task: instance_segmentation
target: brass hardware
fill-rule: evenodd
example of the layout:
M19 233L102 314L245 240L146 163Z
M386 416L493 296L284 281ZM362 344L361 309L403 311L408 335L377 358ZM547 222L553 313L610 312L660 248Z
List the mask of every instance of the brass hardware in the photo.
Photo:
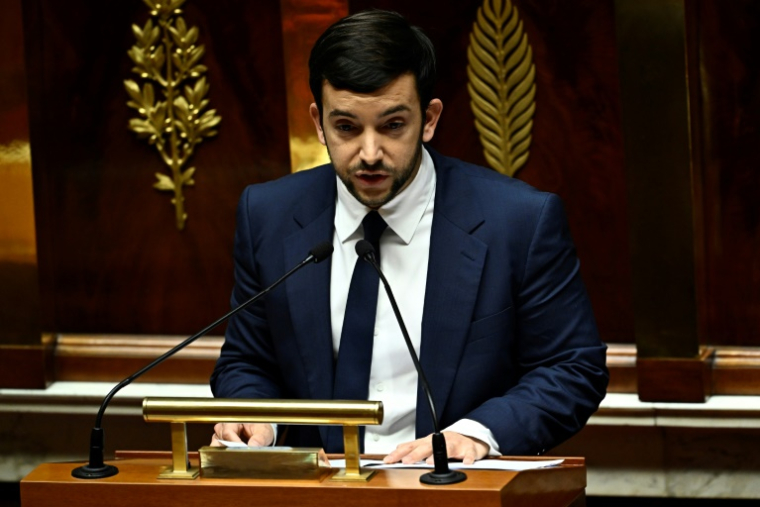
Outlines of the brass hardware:
M476 21L473 25L468 50L468 89L471 99L471 105L486 160L497 171L512 177L528 160L535 105L535 68L532 57L532 49L529 44L516 8L507 0L484 0L483 5L478 9Z
M307 479L316 480L331 472L323 451L318 448L233 448L205 446L199 449L201 468L201 476L205 478L248 478L252 477L268 479Z
M366 483L376 471L374 470L362 472L360 466L360 451L358 439L359 432L358 427L352 426L346 426L344 429L344 447L346 464L346 468L338 472L331 477L331 480L337 481L350 482L358 481Z
M175 207L176 223L179 230L183 230L187 216L184 205L183 186L193 186L195 167L183 168L204 138L215 136L221 119L214 109L207 109L209 85L203 75L208 69L199 62L205 52L205 45L196 45L198 34L197 27L188 28L180 13L185 0L143 0L150 9L151 17L142 28L136 25L131 26L137 42L127 53L135 65L132 70L144 81L144 87L132 80L125 80L124 85L131 99L127 105L137 111L140 117L129 120L129 128L141 138L147 138L149 144L154 145L171 176L161 173L155 173L157 180L153 185L157 190L173 192L172 203ZM166 100L156 100L155 83Z
M188 452L186 428L186 423L171 423L172 451L172 467L168 467L158 475L158 479L195 479L199 474L199 469L190 465L187 453Z
M334 474L334 480L363 481L369 480L374 472L361 472L359 457L359 434L357 426L381 424L383 419L383 407L380 401L314 400L225 399L197 398L144 398L143 403L143 417L146 422L172 422L172 444L173 466L180 469L188 463L185 422L259 422L304 425L319 424L344 426L344 442L346 469Z
M372 425L381 423L383 416L382 403L376 401L308 400L233 399L215 398L145 398L143 402L143 413L145 422L262 422L309 425L315 424L334 425Z

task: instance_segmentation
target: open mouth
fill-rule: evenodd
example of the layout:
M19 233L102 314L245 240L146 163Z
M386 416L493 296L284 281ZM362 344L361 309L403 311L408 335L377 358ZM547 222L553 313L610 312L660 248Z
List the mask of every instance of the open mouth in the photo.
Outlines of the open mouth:
M386 180L389 176L387 174L377 173L362 173L356 175L357 179L358 179L364 183L369 185L373 185L381 183Z

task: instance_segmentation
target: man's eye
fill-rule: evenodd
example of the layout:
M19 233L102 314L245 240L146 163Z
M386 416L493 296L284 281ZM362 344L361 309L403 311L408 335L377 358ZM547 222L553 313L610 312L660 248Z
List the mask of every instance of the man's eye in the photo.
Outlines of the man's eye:
M392 122L388 124L387 123L386 127L391 130L395 130L399 129L405 125L401 122Z
M352 130L353 128L353 126L348 124L340 124L335 127L338 131L344 132L348 132Z

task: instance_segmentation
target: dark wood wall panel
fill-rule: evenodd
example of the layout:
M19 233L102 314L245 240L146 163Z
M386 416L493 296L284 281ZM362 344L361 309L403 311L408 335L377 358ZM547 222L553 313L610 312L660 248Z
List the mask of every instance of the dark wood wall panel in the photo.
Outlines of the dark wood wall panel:
M564 199L581 263L582 273L590 294L603 340L611 342L633 342L630 258L620 113L618 73L615 43L613 2L593 0L566 2L539 0L522 0L512 2L518 8L534 52L537 91L531 152L528 164L515 176L541 189L557 193ZM398 0L350 0L351 13L373 7L397 10L426 31L437 48L439 81L437 91L444 104L444 113L432 145L446 154L486 166L470 106L466 73L469 36L481 0L469 0L447 4L445 9L432 8L428 2L411 3Z
M126 52L133 42L130 24L143 24L149 15L143 2L23 0L40 280L44 330L73 333L183 334L192 332L226 310L232 281L232 247L236 201L245 184L273 179L290 172L280 1L188 0L185 15L189 24L199 26L211 88L210 101L223 117L219 136L201 144L192 163L197 169L196 186L185 190L189 220L185 232L177 232L168 195L153 190L154 173L165 171L154 149L126 129L132 110L128 110L122 81L133 76ZM530 160L516 177L563 197L602 337L609 342L633 342L632 280L620 111L620 98L612 0L515 0L532 46L537 72L537 101ZM698 153L703 199L695 205L704 217L699 226L705 242L696 250L705 288L700 308L709 344L758 345L760 326L760 222L758 153L755 147L760 118L758 79L760 5L750 0L693 2L701 73L702 144ZM480 0L457 1L440 10L427 2L350 0L350 13L373 7L398 10L429 33L439 53L439 95L444 103L444 116L432 145L444 153L486 165L469 105L466 81L468 39Z
M633 319L629 237L617 60L615 42L613 2L594 0L567 2L532 0L515 2L523 14L528 34L535 51L538 93L531 160L518 177L539 188L557 193L564 199L582 270L603 339L609 342L633 342Z
M30 112L40 268L45 329L63 332L186 334L197 330L227 310L232 281L232 249L237 199L245 185L272 179L290 172L279 1L195 0L187 2L184 16L190 26L198 26L207 53L202 62L208 67L211 106L223 117L218 136L201 144L190 164L196 167L196 186L185 189L188 220L185 232L177 231L169 194L153 190L154 172L165 172L155 149L126 129L133 112L126 107L127 98L122 81L133 77L127 51L135 41L129 26L145 24L149 9L141 2L113 2L24 0L30 82Z
M707 341L713 344L760 346L760 149L760 3L750 0L703 0L697 3L697 15L701 77L701 107L703 112L701 161L703 168L706 301Z

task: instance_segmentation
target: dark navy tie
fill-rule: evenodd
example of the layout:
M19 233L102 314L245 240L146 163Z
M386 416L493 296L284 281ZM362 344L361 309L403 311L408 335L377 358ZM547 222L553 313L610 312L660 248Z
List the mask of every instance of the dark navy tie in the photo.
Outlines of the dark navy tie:
M367 400L368 396L379 279L377 272L367 261L357 258L349 289L334 379L333 400ZM379 239L387 225L377 211L370 211L363 220L364 238L374 247L376 262L380 262ZM330 427L326 451L343 453L342 427ZM364 427L360 427L360 447L363 453Z

